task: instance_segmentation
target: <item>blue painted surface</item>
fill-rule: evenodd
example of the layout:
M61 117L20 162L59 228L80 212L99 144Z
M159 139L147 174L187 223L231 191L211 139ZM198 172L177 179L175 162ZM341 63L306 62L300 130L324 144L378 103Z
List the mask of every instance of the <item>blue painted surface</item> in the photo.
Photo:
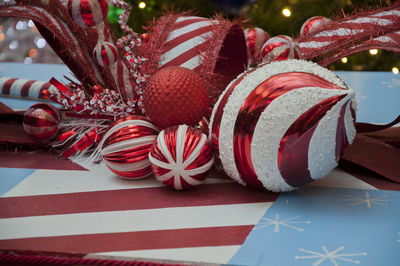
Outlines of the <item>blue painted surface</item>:
M28 169L10 168L0 168L0 196L4 195L6 193L21 182L32 174L36 170L32 169Z
M358 106L357 115L357 121L361 122L376 123L381 123L385 124L394 120L400 113L400 75L395 75L390 72L363 72L351 71L345 72L341 71L337 71L336 74L343 79L343 80L348 86L356 91L356 97Z
M400 192L367 190L322 188L309 186L293 192L281 194L277 200L254 228L243 245L231 260L230 264L247 265L322 265L370 265L399 265L400 259Z

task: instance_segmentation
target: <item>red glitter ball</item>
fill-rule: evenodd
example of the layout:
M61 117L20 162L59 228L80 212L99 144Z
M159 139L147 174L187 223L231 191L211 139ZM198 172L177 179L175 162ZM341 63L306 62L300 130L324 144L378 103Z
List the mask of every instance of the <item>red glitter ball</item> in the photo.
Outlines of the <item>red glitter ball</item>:
M196 125L203 117L207 110L208 100L207 91L203 79L194 71L181 67L172 66L164 68L155 73L149 80L144 95L144 105L147 115L152 121L156 125L160 128L165 128L174 125L184 124L191 125Z

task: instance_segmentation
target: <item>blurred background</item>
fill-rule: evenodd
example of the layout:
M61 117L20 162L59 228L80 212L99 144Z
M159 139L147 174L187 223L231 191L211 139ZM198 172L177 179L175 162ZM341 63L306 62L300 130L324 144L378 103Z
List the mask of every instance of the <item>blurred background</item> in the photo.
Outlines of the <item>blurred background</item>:
M350 15L362 10L386 6L393 4L400 4L400 0L274 0L197 0L193 1L181 0L125 0L132 4L132 11L129 23L137 32L142 33L146 31L142 28L148 23L160 16L167 10L182 11L193 10L197 16L212 17L217 13L230 18L242 18L245 22L243 27L258 27L264 29L271 37L277 35L287 35L296 38L304 21L313 16L323 16L332 19L346 15ZM1 18L0 23L0 61L31 63L62 63L38 32L32 21L12 18ZM372 49L345 58L327 67L333 70L380 71L391 71L397 74L400 67L400 54L380 50ZM108 15L108 20L112 23L117 35L121 34L117 19L123 10L111 6Z

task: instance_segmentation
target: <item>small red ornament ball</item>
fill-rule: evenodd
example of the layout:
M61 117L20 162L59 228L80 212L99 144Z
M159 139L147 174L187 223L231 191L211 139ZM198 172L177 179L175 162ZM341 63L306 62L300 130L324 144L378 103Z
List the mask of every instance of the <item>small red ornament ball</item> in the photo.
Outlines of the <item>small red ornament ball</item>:
M173 125L186 124L193 126L199 122L207 111L208 101L208 94L203 79L194 71L182 67L172 66L161 69L153 75L152 75L148 82L144 95L144 105L147 116L160 128L166 128Z
M189 188L200 184L205 178L205 174L211 167L214 161L211 145L206 135L200 131L192 127L185 125L180 125L168 128L160 132L151 149L149 156L153 171L157 179L168 187L178 190Z
M299 46L291 37L283 35L280 35L273 37L266 41L261 50L262 62L271 63L269 62L291 59L301 59L302 56L301 51Z
M23 127L26 133L31 136L37 139L46 140L51 139L57 135L61 118L59 111L53 106L49 104L45 103L39 103L32 106L25 112L23 120Z
M97 44L93 51L93 56L96 62L100 65L104 67L109 67L113 65L115 63L118 56L118 52L117 49L112 43L108 42L102 42L98 44Z
M100 25L105 19L107 15L108 11L108 5L106 0L68 0L68 13L77 24L83 27L91 27Z
M149 120L142 116L132 115L116 121L106 133L99 145L101 148L100 152L107 167L116 174L127 179L141 179L151 174L152 172L148 155L152 145L158 134L158 130Z

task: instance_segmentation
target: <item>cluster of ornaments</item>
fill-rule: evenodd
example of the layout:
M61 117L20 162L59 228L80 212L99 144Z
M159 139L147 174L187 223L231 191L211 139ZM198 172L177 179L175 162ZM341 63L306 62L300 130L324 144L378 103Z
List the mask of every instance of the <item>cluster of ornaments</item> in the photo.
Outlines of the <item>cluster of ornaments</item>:
M164 70L159 81L159 75L153 75L155 84L149 83L151 87L162 84L157 93L153 92L148 95L150 103L155 106L160 114L165 113L165 121L148 119L142 116L132 115L119 120L112 124L99 144L102 157L108 168L116 174L127 179L141 179L153 173L156 178L167 186L177 190L185 189L200 184L213 164L215 155L226 174L240 184L275 191L289 191L325 176L335 167L344 150L352 141L355 135L354 121L355 105L355 94L332 72L312 62L294 59L262 64L243 73L230 83L220 96L212 111L208 135L188 124L196 124L191 116L178 116L179 120L170 120L168 112L170 103L157 104L162 93L182 89L182 81L171 78L178 74L185 76L189 85L187 95L181 99L184 103L176 103L183 112L195 112L198 107L192 107L192 99L200 99L196 90L202 90L202 85L194 86L202 80L183 73L191 70L174 67ZM36 113L41 115L43 106L36 106L27 111L26 120ZM48 110L52 117L57 116Z
M240 74L217 96L215 104L210 102L209 82L199 71L201 64L191 69L179 66L162 66L148 79L142 95L144 116L127 114L121 115L103 132L95 132L96 128L90 129L94 136L101 136L97 149L107 167L114 173L123 178L133 180L144 178L152 174L161 182L172 189L180 190L199 185L205 178L208 171L216 161L228 176L242 185L278 192L292 190L327 175L337 164L346 147L352 142L355 135L355 94L332 72L316 64L303 60L300 47L291 37L282 35L271 37L260 28L252 28L244 31L249 66L255 66ZM50 105L41 104L31 107L24 116L24 128L28 134L41 140L50 140L57 135L61 121L59 113ZM108 7L105 0L68 0L69 14L80 27L95 27L100 37ZM117 58L119 52L115 46L99 38L92 57L103 67L111 67ZM321 17L313 17L305 22L300 34L306 36L329 24L331 20ZM94 94L90 104L104 103L107 108L118 105L104 89L92 87ZM63 94L65 101L75 103L74 93L65 88ZM186 23L197 22L198 17L183 17L178 20ZM118 111L106 110L109 114L123 114L125 110ZM80 112L85 109L83 105L73 107ZM134 44L125 51L127 57ZM110 96L109 104L103 100ZM130 57L133 64L139 63Z

